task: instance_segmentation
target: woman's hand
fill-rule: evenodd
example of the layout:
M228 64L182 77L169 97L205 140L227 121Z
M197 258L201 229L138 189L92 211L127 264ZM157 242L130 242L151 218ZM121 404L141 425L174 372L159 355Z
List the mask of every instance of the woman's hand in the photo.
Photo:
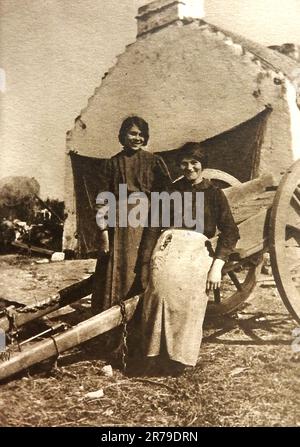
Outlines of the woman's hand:
M104 230L100 232L99 240L100 244L99 251L100 255L107 255L109 252L109 241L108 230Z
M215 259L213 262L211 267L208 273L206 286L206 290L208 290L208 291L220 288L221 284L222 274L222 269L225 263L226 262L220 259Z

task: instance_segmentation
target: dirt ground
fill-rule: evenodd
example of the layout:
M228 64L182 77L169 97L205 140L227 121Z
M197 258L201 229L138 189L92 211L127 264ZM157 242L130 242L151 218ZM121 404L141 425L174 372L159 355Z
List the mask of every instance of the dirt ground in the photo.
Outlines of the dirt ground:
M102 368L109 363L102 347L103 339L97 338L62 354L56 364L50 361L26 371L0 385L0 426L71 426L182 426L186 427L237 426L300 426L300 356L291 349L296 337L292 333L298 326L284 307L270 278L262 276L261 280L268 280L266 284L260 280L254 293L243 309L230 317L209 319L205 322L204 338L198 365L180 377L142 376L133 373L129 375L114 367L111 375ZM66 261L58 263L37 264L37 258L14 255L8 255L0 257L0 298L10 301L33 304L56 294L58 290L90 275L94 270L95 260ZM85 298L80 302L66 308L62 314L52 316L53 320L73 322L89 317L89 299ZM98 391L96 397L86 395Z

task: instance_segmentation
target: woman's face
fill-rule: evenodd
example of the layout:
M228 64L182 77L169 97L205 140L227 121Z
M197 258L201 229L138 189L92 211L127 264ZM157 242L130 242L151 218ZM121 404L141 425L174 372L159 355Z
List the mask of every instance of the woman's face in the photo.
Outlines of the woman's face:
M180 167L182 171L185 178L189 181L193 183L196 183L202 180L202 165L200 161L192 158L185 158L181 160Z
M125 136L124 142L125 142L124 146L129 149L136 150L141 149L144 144L145 139L141 132L141 130L135 125L133 125L127 132Z

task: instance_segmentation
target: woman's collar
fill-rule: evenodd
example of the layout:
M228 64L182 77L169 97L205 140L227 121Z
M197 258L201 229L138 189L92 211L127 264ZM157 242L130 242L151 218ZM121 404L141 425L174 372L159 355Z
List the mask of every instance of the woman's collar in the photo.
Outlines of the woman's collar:
M136 150L134 149L123 147L123 153L124 153L129 156L131 156L140 152L144 149L141 148Z
M204 190L208 189L211 185L210 179L202 178L201 182L195 184L191 184L192 188L196 190Z

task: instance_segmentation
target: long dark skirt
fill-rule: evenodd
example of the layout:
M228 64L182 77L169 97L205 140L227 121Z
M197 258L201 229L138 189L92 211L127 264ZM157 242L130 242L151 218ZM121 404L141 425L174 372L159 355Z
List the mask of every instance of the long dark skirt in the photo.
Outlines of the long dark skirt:
M104 311L120 302L120 300L125 300L141 292L141 285L139 276L138 255L139 248L143 232L143 227L139 227L135 228L131 227L122 228L118 227L110 230L110 253L106 256L99 256L94 277L94 291L92 295L92 309L93 313L98 313ZM128 213L132 207L128 204Z

